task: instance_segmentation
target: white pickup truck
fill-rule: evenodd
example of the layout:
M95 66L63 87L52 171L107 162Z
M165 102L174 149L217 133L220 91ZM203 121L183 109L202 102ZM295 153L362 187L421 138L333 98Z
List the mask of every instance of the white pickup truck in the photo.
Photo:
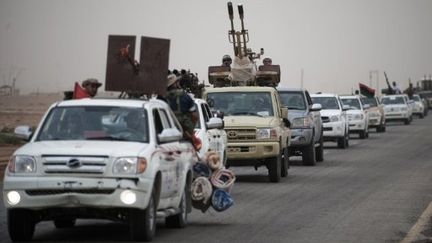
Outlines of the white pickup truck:
M155 233L157 217L164 217L167 225L173 227L184 227L187 222L187 215L191 211L190 186L192 179L192 167L197 158L193 146L182 138L182 129L167 104L159 100L80 99L60 102L52 105L33 134L28 127L18 127L15 133L31 140L15 152L11 158L5 173L3 193L4 203L7 209L7 220L10 238L14 241L26 241L33 237L36 222L52 220L57 228L73 227L77 218L98 218L122 221L130 225L131 239L138 241L150 241Z

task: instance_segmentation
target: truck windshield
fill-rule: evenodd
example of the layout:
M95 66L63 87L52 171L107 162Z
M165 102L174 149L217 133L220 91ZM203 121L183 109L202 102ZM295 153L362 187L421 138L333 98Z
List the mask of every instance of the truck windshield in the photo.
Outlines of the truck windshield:
M37 138L38 141L55 140L103 140L148 142L148 121L146 113L142 108L91 106L81 106L77 107L57 107L52 109L44 121L43 125Z
M378 106L377 102L375 98L362 98L362 100L363 104L367 104L371 106L369 107L376 107Z
M403 97L399 96L400 97L391 96L389 97L383 97L382 102L385 105L401 104L405 104L405 99Z
M334 109L339 110L340 108L336 97L311 97L314 104L319 103L317 104L321 104L323 110L324 109L326 110L330 109Z
M285 92L279 92L280 98L281 98L281 102L283 105L288 107L288 109L302 110L306 110L306 104L304 96L302 92L287 92L283 91Z
M343 104L343 105L347 105L351 108L349 109L357 110L361 110L361 106L359 100L356 98L341 98L341 100Z
M214 93L209 93L207 98L213 105L213 110L218 110L222 112L227 116L235 116L248 115L265 117L268 116L274 116L274 114L271 97L270 93L266 92L216 92Z
M416 95L412 97L414 98L413 99L418 102L421 102L420 96Z

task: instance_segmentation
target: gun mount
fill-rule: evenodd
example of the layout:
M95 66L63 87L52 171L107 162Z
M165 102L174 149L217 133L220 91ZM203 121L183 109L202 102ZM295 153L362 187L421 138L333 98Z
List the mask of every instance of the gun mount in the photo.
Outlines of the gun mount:
M262 65L257 68L256 59L258 59L264 54L264 50L262 47L259 53L253 52L252 49L247 47L247 43L249 43L249 33L244 24L244 11L242 5L238 5L238 12L241 24L241 31L236 31L234 27L234 13L232 3L228 1L227 5L231 29L228 32L228 38L230 43L232 43L235 57L234 58L232 67L228 66L210 66L208 71L209 75L209 81L214 87L235 86L276 86L280 81L280 65Z

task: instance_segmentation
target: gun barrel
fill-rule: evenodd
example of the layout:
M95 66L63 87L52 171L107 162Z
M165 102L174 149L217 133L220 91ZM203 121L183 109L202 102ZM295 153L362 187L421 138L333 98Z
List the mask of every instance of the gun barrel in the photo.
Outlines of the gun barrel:
M240 5L238 5L238 10L241 22L241 31L243 42L243 53L246 57L247 53L247 47L246 43L247 43L246 35L246 31L244 27L244 14L243 7L240 3Z
M232 2L228 2L227 4L228 8L229 17L231 20L232 22L233 18L233 11Z
M240 5L238 5L238 10L240 18L241 19L243 19L244 16L243 7L240 3Z

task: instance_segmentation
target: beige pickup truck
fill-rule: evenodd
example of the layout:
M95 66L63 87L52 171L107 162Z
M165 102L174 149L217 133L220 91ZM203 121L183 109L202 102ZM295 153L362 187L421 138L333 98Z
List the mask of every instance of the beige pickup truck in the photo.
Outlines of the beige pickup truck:
M254 166L256 170L260 166L266 166L268 169L270 182L279 182L281 177L287 176L289 164L288 146L290 145L291 132L289 128L290 124L287 118L288 109L282 105L277 90L272 87L260 87L242 86L240 87L232 87L208 88L204 94L204 99L206 99L214 111L224 112L224 121L228 139L227 154L227 166Z

